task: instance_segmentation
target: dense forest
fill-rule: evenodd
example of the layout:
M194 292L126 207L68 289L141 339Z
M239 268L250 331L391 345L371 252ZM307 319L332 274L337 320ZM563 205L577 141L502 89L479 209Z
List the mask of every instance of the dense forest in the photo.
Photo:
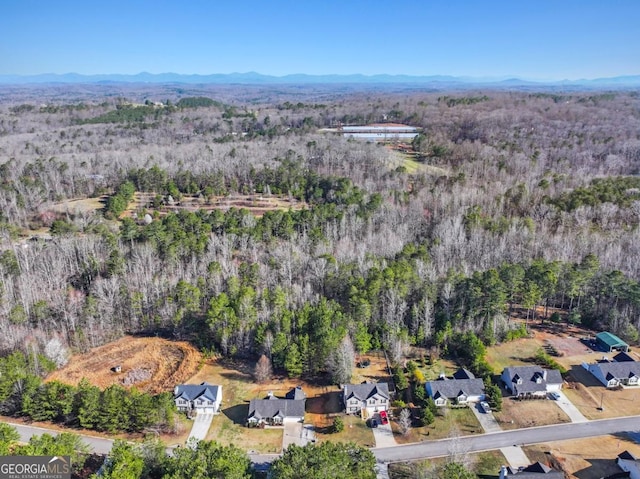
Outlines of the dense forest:
M220 87L143 89L105 86L71 92L60 87L17 88L0 100L0 351L42 356L60 367L72 351L84 351L127 333L159 334L192 340L203 349L225 355L256 358L264 354L291 376L316 374L332 363L332 356L351 341L359 352L382 347L399 360L411 344L453 349L461 335L472 333L486 344L509 339L527 322L538 318L611 330L630 341L637 341L640 318L640 102L637 92L472 92L372 91L278 90ZM407 123L422 131L402 153L385 145L349 139L321 129L383 121ZM228 203L237 194L303 206L279 208L257 215ZM68 200L95 198L96 208L80 208Z

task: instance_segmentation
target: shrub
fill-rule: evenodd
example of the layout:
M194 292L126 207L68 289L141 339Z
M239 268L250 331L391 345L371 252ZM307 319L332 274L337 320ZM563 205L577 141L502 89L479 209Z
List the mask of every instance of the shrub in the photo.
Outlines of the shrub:
M336 433L342 432L344 429L344 422L342 418L338 416L339 417L335 417L333 424L333 432Z

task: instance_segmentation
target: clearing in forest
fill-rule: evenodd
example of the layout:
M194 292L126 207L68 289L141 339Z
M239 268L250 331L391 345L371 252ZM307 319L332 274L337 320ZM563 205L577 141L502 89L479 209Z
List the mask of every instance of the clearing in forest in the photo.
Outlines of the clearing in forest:
M134 386L140 390L155 394L162 392L172 391L175 385L183 383L195 373L201 361L201 355L193 346L186 342L177 342L155 337L127 337L94 349L84 354L74 355L66 366L48 376L47 381L57 380L68 384L77 385L84 376L90 383L103 389L113 384L119 384L125 386Z

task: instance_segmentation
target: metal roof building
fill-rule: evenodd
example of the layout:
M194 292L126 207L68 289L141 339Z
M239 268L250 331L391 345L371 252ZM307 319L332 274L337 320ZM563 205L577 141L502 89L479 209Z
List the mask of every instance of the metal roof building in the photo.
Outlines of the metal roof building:
M628 352L629 348L628 344L615 335L609 332L601 332L596 335L596 341L599 346L602 350L606 352L610 352L615 350L619 351Z

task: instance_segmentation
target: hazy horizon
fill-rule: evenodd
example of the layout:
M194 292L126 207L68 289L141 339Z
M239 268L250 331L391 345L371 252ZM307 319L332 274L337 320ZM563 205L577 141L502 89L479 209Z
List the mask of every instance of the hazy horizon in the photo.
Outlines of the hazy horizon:
M640 17L640 2L624 0L611 5L594 0L541 1L534 4L518 4L505 0L488 4L462 1L451 4L402 0L391 5L380 0L345 2L326 1L224 2L220 4L197 0L185 6L164 0L131 2L116 0L107 4L95 4L73 0L45 3L28 1L9 1L0 17L0 75L78 74L83 75L135 75L139 73L201 75L255 72L268 76L305 75L370 75L447 76L498 79L516 78L533 81L560 81L628 76L640 74L640 57L636 54L640 36L635 20Z

